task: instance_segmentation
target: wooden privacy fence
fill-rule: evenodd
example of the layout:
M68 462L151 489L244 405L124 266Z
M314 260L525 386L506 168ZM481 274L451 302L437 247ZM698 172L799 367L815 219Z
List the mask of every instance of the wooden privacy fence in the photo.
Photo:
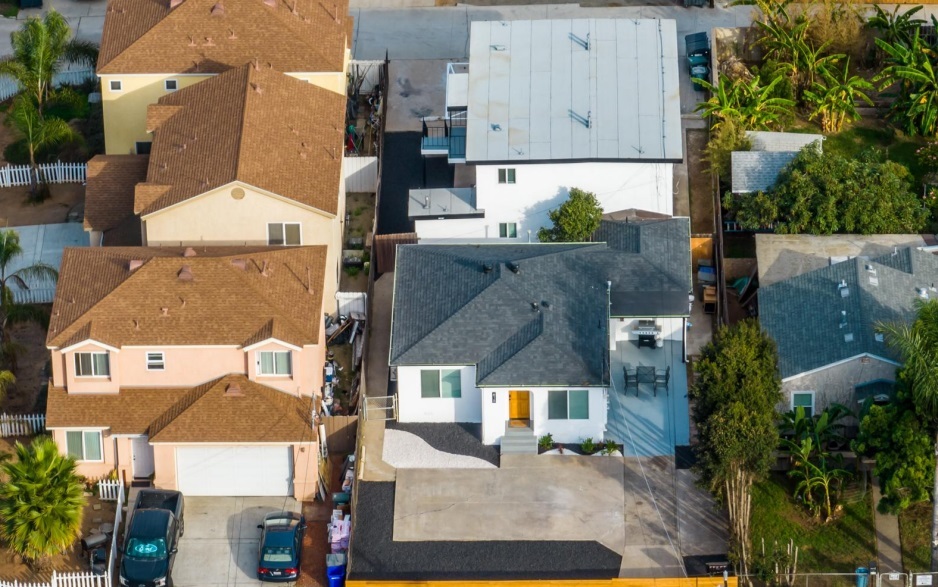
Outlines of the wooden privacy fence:
M396 249L399 244L415 244L418 242L417 233L400 233L398 234L390 234L376 235L374 238L374 252L373 256L377 264L375 269L378 274L394 271L396 259Z
M353 453L355 450L358 420L358 416L327 416L322 419L326 435L326 444L330 453Z
M67 163L59 161L59 162L38 165L39 173L35 178L37 182L43 180L48 183L85 183L87 174L87 163ZM8 165L0 168L0 187L22 186L31 184L34 174L33 169L28 165Z
M45 414L39 414L17 415L7 414L0 414L0 436L4 437L19 436L27 436L39 434L45 431Z
M59 87L63 85L78 85L96 77L93 68L82 69L60 72L53 77L53 87ZM7 76L0 76L0 101L4 101L16 95L21 91L21 87L16 80Z

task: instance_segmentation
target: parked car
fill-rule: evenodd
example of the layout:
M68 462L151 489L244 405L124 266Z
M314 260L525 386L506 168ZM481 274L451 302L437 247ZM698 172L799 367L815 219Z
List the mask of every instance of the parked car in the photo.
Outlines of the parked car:
M260 581L294 581L298 578L302 551L302 544L303 532L306 528L305 518L299 513L283 511L271 513L265 516L263 524L257 526L263 531L259 543L257 575Z
M119 578L120 585L124 587L172 587L171 571L178 548L178 542L184 532L184 522L183 517L184 499L181 492L145 489L139 492L130 517L125 535Z
M685 36L686 53L690 75L693 81L693 86L695 91L704 91L704 87L699 84L696 80L700 79L705 81L710 82L710 57L711 51L709 38L706 32L689 34Z

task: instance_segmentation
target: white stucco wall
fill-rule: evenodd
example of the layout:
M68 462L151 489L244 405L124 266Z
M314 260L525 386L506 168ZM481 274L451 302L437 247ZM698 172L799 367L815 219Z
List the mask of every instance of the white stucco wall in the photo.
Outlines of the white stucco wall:
M604 437L607 417L607 408L605 388L588 388L580 387L568 389L589 389L589 419L567 420L548 420L548 390L565 389L558 387L534 387L516 388L485 388L481 389L482 407L482 431L484 444L500 444L509 415L509 390L530 390L530 411L531 423L536 438L551 432L555 442L566 443L577 443L587 437L592 437L597 443ZM494 392L496 402L492 402Z
M408 367L400 366L398 370L398 421L403 422L462 422L477 423L481 422L480 390L475 386L475 366L446 366ZM420 373L422 369L457 369L461 371L461 398L421 398L421 378Z
M551 224L547 212L560 206L569 197L569 189L574 187L595 193L605 212L634 208L671 215L673 211L673 165L665 163L559 163L555 164L476 165L476 208L485 211L485 218L414 221L420 241L441 239L469 242L487 239L495 239L504 242L510 239L499 239L499 223L513 222L517 224L517 242L527 242L530 229L532 242L536 242L538 229ZM515 168L515 184L498 184L498 172L500 168Z

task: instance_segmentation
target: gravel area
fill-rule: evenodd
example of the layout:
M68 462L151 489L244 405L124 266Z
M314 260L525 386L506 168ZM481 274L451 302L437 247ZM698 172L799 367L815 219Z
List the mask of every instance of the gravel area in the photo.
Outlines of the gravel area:
M532 541L476 541L392 542L395 484L390 482L360 482L356 489L356 513L352 537L349 580L417 580L552 579L608 579L618 576L623 557L596 542L572 541L536 541L536 530L532 530Z
M484 446L481 441L481 424L463 423L401 423L394 421L389 421L386 430L398 430L411 433L419 437L433 448L441 452L472 457L483 460L497 467L499 463L499 454L497 446Z
M390 465L398 469L407 468L432 469L463 468L497 468L493 464L479 458L440 451L430 445L420 437L412 433L400 430L386 429L385 433L382 459Z

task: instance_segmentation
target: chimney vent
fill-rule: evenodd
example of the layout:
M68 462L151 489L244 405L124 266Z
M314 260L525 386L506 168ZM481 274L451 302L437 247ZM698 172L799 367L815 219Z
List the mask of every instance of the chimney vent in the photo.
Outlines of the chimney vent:
M133 272L137 269L142 266L143 262L143 260L138 259L134 259L129 261L129 266L128 264L129 271Z
M191 247L187 247L183 253L183 257L193 257L197 255L196 251Z
M237 382L227 384L225 390L224 395L227 397L241 397L245 395Z
M192 273L189 265L183 265L179 272L177 274L177 278L181 281L187 281L185 282L193 281L194 277Z
M247 264L245 260L240 258L238 259L232 259L231 262L232 266L243 271L247 269Z

